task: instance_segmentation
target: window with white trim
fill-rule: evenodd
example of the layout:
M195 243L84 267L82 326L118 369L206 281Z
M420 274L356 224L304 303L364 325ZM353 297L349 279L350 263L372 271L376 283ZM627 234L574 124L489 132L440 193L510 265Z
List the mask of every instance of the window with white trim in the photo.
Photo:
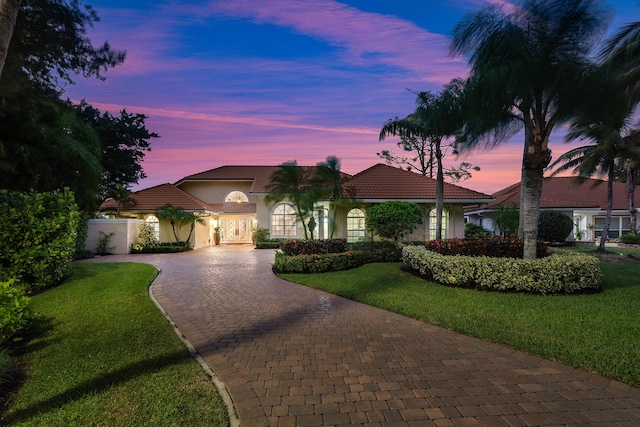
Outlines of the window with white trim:
M347 215L347 241L350 243L364 241L365 239L365 214L362 210L358 208L354 208L349 211Z
M436 240L436 235L437 211L435 208L429 211L429 240ZM443 209L442 214L442 231L441 235L442 239L446 239L448 234L449 219L449 215L447 210Z
M608 238L617 238L624 234L631 233L631 225L629 216L618 217L612 216L608 234ZM607 219L604 216L600 217L594 217L594 238L601 238L604 227L605 219Z
M145 223L153 228L155 237L159 242L160 236L160 231L159 222L158 218L154 215L150 215L145 218Z
M247 195L243 192L238 190L235 190L228 193L225 198L225 203L248 203L248 199Z
M274 207L271 216L271 236L275 238L282 237L297 237L297 217L295 209L292 205L285 203L280 203Z

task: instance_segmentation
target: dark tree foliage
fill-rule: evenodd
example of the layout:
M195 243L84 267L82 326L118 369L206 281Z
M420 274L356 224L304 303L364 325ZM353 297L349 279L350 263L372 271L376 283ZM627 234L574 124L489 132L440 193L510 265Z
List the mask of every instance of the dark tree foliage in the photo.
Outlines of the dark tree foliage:
M150 132L145 126L146 115L140 114L132 114L123 109L118 116L114 116L107 112L103 113L83 100L80 104L74 107L77 114L81 121L89 125L96 131L101 147L103 173L100 194L104 200L111 190L119 186L127 188L146 177L141 164L146 152L151 150L150 139L159 137L156 133Z
M543 241L550 242L563 242L570 235L574 225L572 219L566 215L560 212L551 210L551 211L540 211L539 221L538 238Z

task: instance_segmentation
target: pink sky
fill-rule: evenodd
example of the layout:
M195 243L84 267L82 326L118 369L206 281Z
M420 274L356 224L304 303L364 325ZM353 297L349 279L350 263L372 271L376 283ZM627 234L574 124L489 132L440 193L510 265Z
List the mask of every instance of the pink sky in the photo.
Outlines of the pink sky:
M107 72L107 81L77 79L77 84L68 88L66 95L76 102L83 98L99 109L116 113L120 110L148 115L147 128L162 137L152 141L152 151L146 155L143 166L148 177L135 186L135 190L167 182L174 182L187 175L229 164L276 164L295 159L299 164L312 165L333 154L341 159L343 171L353 174L381 161L375 152L396 149L394 137L378 142L379 128L390 118L405 116L413 111L415 95L406 89L437 92L451 79L466 74L466 60L447 56L448 33L465 14L488 2L481 0L407 0L400 3L370 0L335 1L331 0L264 0L259 2L246 0L137 1L91 0L102 20L88 33L96 45L108 39L114 48L127 50L126 63ZM482 167L463 186L489 194L519 180L523 138L518 136L491 151L473 151L458 159L449 159L449 164L467 161ZM613 26L640 19L640 8L620 0L611 2L617 11ZM562 135L552 136L554 157L576 145L565 145Z

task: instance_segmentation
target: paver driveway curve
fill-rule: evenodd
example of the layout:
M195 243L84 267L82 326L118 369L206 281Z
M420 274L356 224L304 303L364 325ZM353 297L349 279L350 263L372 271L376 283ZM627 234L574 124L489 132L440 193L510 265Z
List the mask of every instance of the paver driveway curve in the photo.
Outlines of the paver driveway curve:
M640 425L640 389L501 346L465 336L434 326L316 290L281 280L271 273L272 250L254 250L251 246L219 246L180 254L99 257L93 261L128 261L152 263L162 270L151 292L180 330L229 390L242 426L295 426L328 425L513 426L572 425L587 426Z

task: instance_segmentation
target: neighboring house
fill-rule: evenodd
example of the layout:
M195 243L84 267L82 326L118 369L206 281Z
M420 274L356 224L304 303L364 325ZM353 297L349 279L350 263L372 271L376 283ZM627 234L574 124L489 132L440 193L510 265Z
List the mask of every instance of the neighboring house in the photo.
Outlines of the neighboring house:
M268 228L272 238L304 238L301 224L297 223L295 208L287 201L269 204L265 202L272 175L280 166L224 166L185 177L173 184L164 184L132 193L129 200L119 204L111 198L101 205L100 210L113 218L118 211L120 217L143 220L153 226L160 241L174 241L170 225L165 221L159 221L154 212L168 204L174 207L198 213L205 221L204 225L197 224L191 242L194 248L213 245L214 227L220 227L221 243L226 244L251 242L253 229L260 227ZM347 197L338 204L334 238L344 238L353 242L373 239L365 226L365 211L371 206L385 201L398 200L416 202L424 211L423 225L405 240L430 240L435 238L435 180L418 174L381 164L377 164L355 175L343 174ZM493 197L445 182L443 237L464 237L464 206L491 202ZM329 238L329 221L333 216L331 200L323 200L316 204L315 215L317 227L313 238ZM189 227L183 227L181 237L186 238Z
M594 240L601 236L605 219L607 199L607 185L606 181L591 179L581 179L574 177L550 177L544 179L540 204L540 210L554 210L562 212L574 220L574 229L572 235L576 240ZM500 206L520 205L520 183L516 183L491 195L496 200L484 206L466 207L465 212L466 220L492 231L494 227L491 214ZM616 238L630 231L630 216L627 207L627 195L625 191L626 183L613 182L614 191L612 219L609 232L609 237Z

